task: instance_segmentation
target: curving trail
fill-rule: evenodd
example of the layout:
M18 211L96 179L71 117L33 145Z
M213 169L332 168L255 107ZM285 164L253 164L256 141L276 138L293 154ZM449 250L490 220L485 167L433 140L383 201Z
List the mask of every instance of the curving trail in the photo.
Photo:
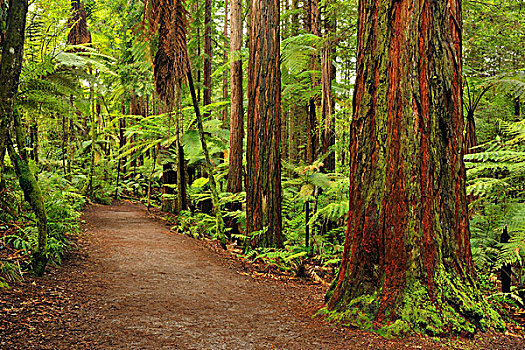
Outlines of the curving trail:
M85 212L85 239L59 269L49 267L47 274L41 279L31 278L9 290L0 291L0 349L191 349L390 349L524 349L525 345L522 339L488 334L480 335L473 340L465 339L454 340L413 337L396 340L387 340L373 333L350 329L336 328L312 316L323 303L323 288L301 281L255 278L243 273L242 265L223 251L214 250L212 245L186 236L170 233L164 223L149 216L143 206L126 203L119 203L112 206L91 205Z
M102 317L97 325L99 340L98 344L101 348L160 349L334 349L342 345L343 338L333 334L333 330L313 320L308 315L297 315L297 296L306 297L305 291L289 288L272 281L258 281L237 272L235 263L220 257L200 242L183 235L170 234L164 225L148 217L142 207L128 204L117 206L93 206L85 214L85 219L93 236L91 256L95 267L95 275L103 286L94 307Z

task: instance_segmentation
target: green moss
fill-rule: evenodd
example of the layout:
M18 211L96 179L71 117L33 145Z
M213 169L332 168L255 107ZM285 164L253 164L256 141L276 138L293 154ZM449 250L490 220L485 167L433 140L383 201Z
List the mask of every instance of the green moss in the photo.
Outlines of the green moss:
M478 330L485 331L491 329L504 330L504 323L499 315L492 308L478 290L467 282L446 272L442 266L436 273L435 278L437 288L434 292L434 302L430 299L427 288L419 280L414 280L405 290L403 301L396 321L381 328L383 333L387 335L398 335L402 333L413 333L433 335L466 333L473 334Z
M342 325L356 327L369 330L374 330L379 334L386 337L396 337L408 334L424 334L432 336L437 336L455 334L473 334L479 331L495 330L504 331L505 325L500 316L490 305L476 287L472 285L464 279L446 272L444 266L440 266L435 275L435 290L433 290L433 300L430 299L429 292L426 286L420 280L413 278L409 280L403 294L403 298L397 308L393 308L391 314L387 314L385 323L378 325L376 321L381 293L359 296L345 306L340 305L333 311L323 310L318 314L325 315L328 320Z
M344 326L370 330L374 327L373 321L378 305L377 298L377 294L371 295L363 295L354 299L347 305L343 311L339 311L335 310L331 311L326 308L321 309L316 315L322 315L329 321L340 324Z

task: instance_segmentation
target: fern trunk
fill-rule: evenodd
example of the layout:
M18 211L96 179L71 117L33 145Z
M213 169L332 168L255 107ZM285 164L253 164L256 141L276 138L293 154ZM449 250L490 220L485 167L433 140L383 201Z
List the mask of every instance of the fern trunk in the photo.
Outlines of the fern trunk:
M181 80L178 80L175 87L176 91L175 93L176 97L175 130L176 135L175 148L177 153L176 162L176 172L177 194L177 202L176 213L187 209L186 181L185 172L185 164L184 149L181 142L182 126L182 114L181 110L182 100L182 84Z

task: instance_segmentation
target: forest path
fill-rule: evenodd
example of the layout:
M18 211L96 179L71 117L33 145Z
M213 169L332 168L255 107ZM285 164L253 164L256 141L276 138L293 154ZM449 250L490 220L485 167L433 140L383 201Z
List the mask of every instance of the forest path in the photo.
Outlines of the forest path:
M389 341L374 333L351 329L336 328L317 318L310 317L323 305L324 288L298 280L276 280L269 277L253 277L244 272L241 264L224 251L212 249L213 245L187 236L170 233L164 222L151 217L143 206L124 202L111 206L91 205L85 211L84 238L59 268L50 267L43 278L26 277L23 283L14 284L10 289L0 291L0 349L101 349L229 349L233 350L268 349L525 349L523 340L515 337L487 334L471 339L450 340L412 337Z
M374 348L397 349L396 343L365 332L354 332L347 334L310 317L322 303L323 294L319 288L299 283L285 283L268 279L257 280L238 271L239 264L212 251L207 244L187 236L170 233L164 224L149 217L142 206L125 203L117 206L91 206L84 215L91 240L90 258L95 274L103 286L92 308L101 318L97 325L98 344L101 348L158 349L352 349Z
M201 242L186 236L170 233L162 223L148 217L142 206L126 204L117 206L92 206L85 212L85 217L93 246L90 253L96 276L104 284L94 308L103 317L98 325L99 346L103 348L158 349L334 349L343 344L343 337L333 334L333 330L312 320L308 314L298 315L297 297L308 297L307 290L299 290L269 281L260 281L237 272L234 262L220 257Z

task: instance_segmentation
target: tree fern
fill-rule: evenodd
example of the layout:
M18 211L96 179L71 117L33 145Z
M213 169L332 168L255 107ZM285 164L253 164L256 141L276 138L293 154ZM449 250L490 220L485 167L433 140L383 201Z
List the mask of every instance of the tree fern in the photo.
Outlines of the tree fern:
M316 53L322 39L318 36L311 34L301 34L283 40L281 44L281 61L282 67L293 75L297 75L308 69L310 58L311 60L312 55Z
M494 85L499 89L515 98L525 98L525 71L516 71L518 72L513 72L499 75L488 79L489 82Z
M318 210L311 218L308 224L311 225L318 221L322 218L326 220L336 221L344 217L348 214L349 208L349 204L348 200L343 200L343 201L331 203Z

